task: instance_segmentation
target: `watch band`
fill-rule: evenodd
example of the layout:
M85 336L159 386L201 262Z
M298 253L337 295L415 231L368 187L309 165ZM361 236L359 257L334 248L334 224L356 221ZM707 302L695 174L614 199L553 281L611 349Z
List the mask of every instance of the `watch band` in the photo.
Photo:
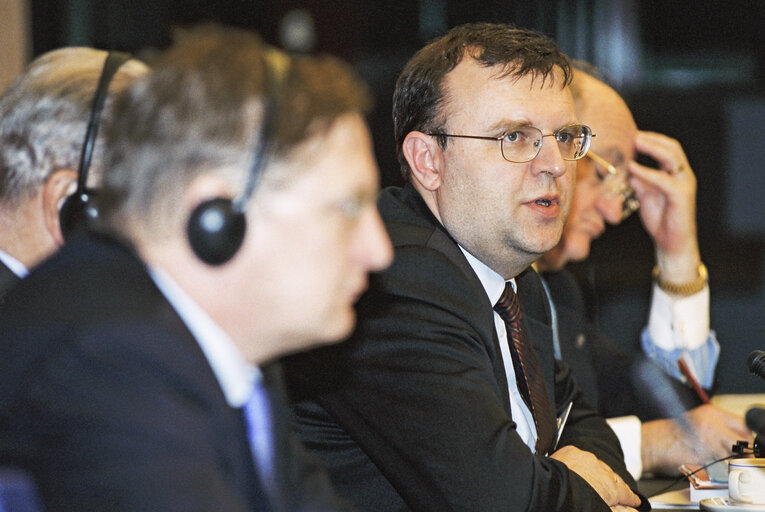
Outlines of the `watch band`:
M698 269L698 277L693 281L681 284L668 283L660 278L660 272L658 266L654 266L652 274L654 282L664 291L670 294L681 296L691 296L703 290L708 283L708 272L706 266L700 262Z

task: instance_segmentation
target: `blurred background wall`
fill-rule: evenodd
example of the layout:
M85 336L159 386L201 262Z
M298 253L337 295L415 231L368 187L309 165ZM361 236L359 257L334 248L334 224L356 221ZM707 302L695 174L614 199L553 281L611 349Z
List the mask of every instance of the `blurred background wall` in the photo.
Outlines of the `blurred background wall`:
M614 0L485 1L445 0L89 0L0 0L0 89L18 70L18 62L62 45L86 45L133 52L150 61L152 53L168 44L174 29L205 20L255 29L270 43L304 52L330 52L351 61L372 86L378 102L370 119L384 186L401 183L395 161L390 106L394 80L406 60L426 41L461 23L476 21L508 22L540 31L556 39L569 56L592 62L626 98L640 128L664 132L681 141L699 181L698 214L701 251L709 270L712 289L712 324L723 346L718 386L720 392L765 392L765 384L746 372L745 356L753 349L765 349L765 283L762 278L765 243L765 72L765 2L737 0L720 1ZM653 249L635 214L623 224L609 229L595 245L589 263L574 268L593 296L600 325L627 349L636 349L639 330L646 323Z
M0 92L6 87L23 68L31 53L31 29L29 17L29 5L27 0L0 0Z

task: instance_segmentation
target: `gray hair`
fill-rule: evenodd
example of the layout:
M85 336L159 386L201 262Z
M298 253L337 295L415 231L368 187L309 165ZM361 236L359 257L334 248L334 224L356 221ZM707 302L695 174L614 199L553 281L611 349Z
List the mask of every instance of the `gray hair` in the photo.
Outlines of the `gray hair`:
M48 177L57 170L66 169L77 170L96 87L107 55L106 51L80 47L52 50L33 61L0 98L0 202L14 207L36 193ZM137 60L130 60L121 66L110 85L110 93L124 89L131 80L146 73L148 68ZM95 175L99 173L102 149L99 135L94 154L92 167ZM110 100L108 96L102 115L102 123L110 117Z

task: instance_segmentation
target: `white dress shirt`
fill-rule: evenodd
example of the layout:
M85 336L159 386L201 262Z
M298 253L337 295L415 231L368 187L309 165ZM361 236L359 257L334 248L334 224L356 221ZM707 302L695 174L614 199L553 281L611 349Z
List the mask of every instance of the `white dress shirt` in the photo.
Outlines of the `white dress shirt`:
M709 285L697 293L687 297L673 297L654 284L648 325L642 333L641 342L642 347L647 356L666 372L676 378L684 381L687 379L680 372L677 365L677 360L682 357L692 373L701 386L708 389L713 385L716 366L720 352L720 346L715 334L710 328L709 310L710 296Z
M157 268L149 268L149 274L159 289L187 326L203 352L220 385L228 404L234 408L243 407L250 397L255 383L262 379L262 373L258 367L245 361L239 350L230 338L186 293L167 273Z
M497 312L493 312L495 328L499 339L499 343L508 385L511 412L518 434L531 451L535 451L537 435L532 413L523 400L517 386L513 364L508 343L505 324ZM492 305L496 304L505 288L505 280L499 275L460 246L460 248L481 282ZM516 290L515 279L508 280Z
M21 279L25 278L29 272L25 265L9 254L1 249L0 250L0 261Z

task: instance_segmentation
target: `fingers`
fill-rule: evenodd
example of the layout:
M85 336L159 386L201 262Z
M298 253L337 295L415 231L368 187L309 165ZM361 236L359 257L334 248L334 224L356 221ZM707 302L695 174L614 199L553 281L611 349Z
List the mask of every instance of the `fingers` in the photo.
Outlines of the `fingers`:
M598 469L591 472L585 478L607 504L612 505L619 505L638 506L640 503L640 499L626 484L620 476L613 472L609 466L598 460L600 466Z
M750 436L749 430L745 423L744 418L725 410L711 404L703 404L688 411L687 416L691 423L700 427L706 425L710 425L716 428L724 427L740 434Z
M637 151L647 155L656 160L660 167L666 174L673 175L680 175L688 172L692 173L689 163L680 143L676 140L665 135L654 132L641 131L636 135L635 146Z
M703 445L705 445L715 458L723 457L731 454L733 444L740 440L750 441L752 437L743 419L739 416L709 404L697 407L689 411L686 415L690 423L696 431Z
M638 506L640 505L641 501L638 495L634 493L630 487L626 484L620 476L612 472L615 478L614 482L617 490L617 502L619 505ZM609 471L611 471L609 467Z
M734 431L739 439L747 440L752 438L752 433L746 424L744 417L741 416L722 409L716 408L720 411L727 426L733 431Z
M682 147L678 141L665 135L654 132L640 131L637 135L635 141L636 150L654 159L659 165L661 172L656 169L633 162L629 163L628 168L631 174L635 175L649 184L667 193L671 192L679 183L688 182L695 187L695 178ZM643 189L642 184L633 180L632 185L639 190Z
M570 446L566 446L552 454L551 457L563 462L568 468L576 473L586 481L600 496L610 506L616 505L639 506L641 500L627 485L619 475L615 473L612 469L593 454Z
M696 233L696 193L697 183L681 145L674 139L655 132L638 132L635 141L636 150L653 158L658 164L658 169L632 161L628 162L627 169L629 173L628 181L641 205L640 214L644 226L656 245L658 263L663 272L680 282L686 278L692 280L697 274L700 258Z

